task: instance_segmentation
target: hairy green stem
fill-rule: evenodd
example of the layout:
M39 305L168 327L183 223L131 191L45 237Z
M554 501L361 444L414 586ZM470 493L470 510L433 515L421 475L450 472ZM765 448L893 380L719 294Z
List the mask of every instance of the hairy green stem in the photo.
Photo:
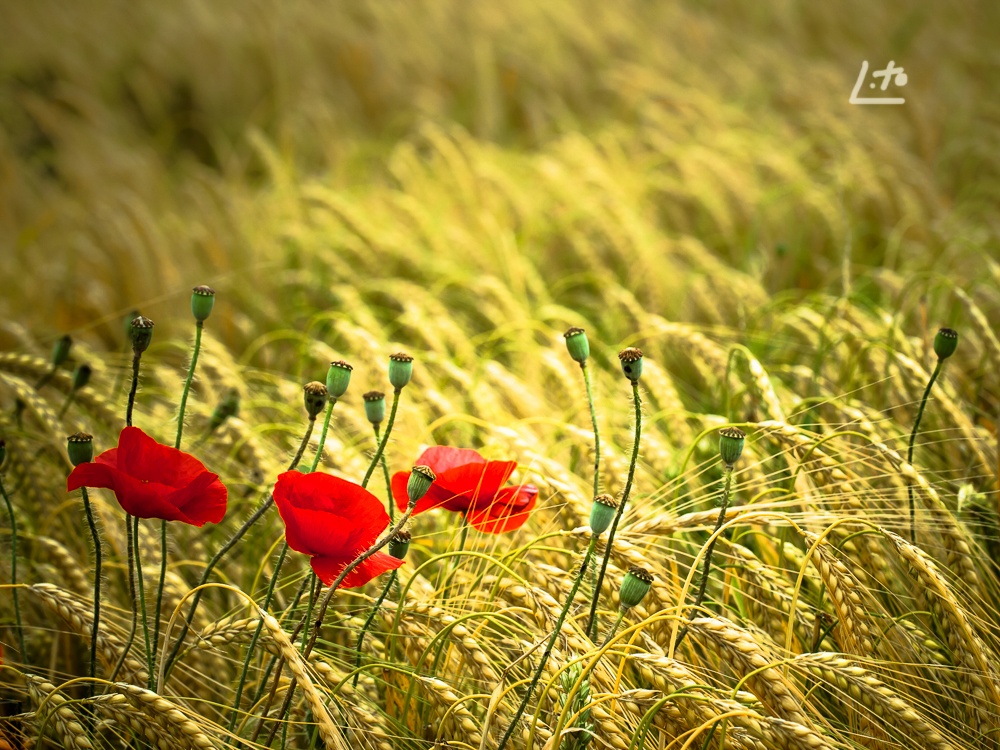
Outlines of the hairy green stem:
M390 579L375 602L358 636L356 648L356 669L361 667L362 653L362 646L367 633L382 603L388 594L397 576L397 571L393 570L390 575ZM356 688L360 675L360 671L357 671L353 679L352 685Z
M134 549L136 576L138 595L138 604L142 622L147 664L148 675L147 686L151 690L155 679L153 663L153 656L151 648L149 626L144 593L144 584L139 545L139 517L134 517L134 531L132 537Z
M312 463L309 470L309 473L316 471L321 459L331 420L333 408L339 399L331 396L328 401L326 412L322 426L318 447Z
M94 600L93 619L91 639L89 676L92 680L95 676L97 643L100 621L102 561L102 547L92 507L89 499L89 495L86 487L81 487L82 497L85 510L94 545L95 562L94 573Z
M921 420L933 386L942 369L943 360L939 359L927 384L921 400L909 440L907 462L912 465L915 442ZM910 518L910 540L912 544L916 544L915 529L915 499L912 482L907 483Z
M141 357L141 353L135 353L132 362L132 379L128 398L126 414L126 426L132 426L132 418L137 388Z
M584 377L594 437L594 448L595 452L593 484L593 496L596 497L599 493L600 446L599 434L594 401L592 391L590 372L585 361L580 364Z
M382 456L394 424L399 400L401 392L401 388L395 388L393 395L393 400L385 432L379 444L375 455L367 471L361 484L362 488L367 488L368 483L374 470Z
M627 609L621 608L620 607L618 615L611 629L600 646L601 649L608 645L615 635L621 624Z
M132 603L132 618L130 630L121 654L108 682L115 682L134 641L137 628L138 616L138 606L135 579L135 565L133 545L133 531L132 516L126 512L125 517L126 534L127 566L130 598Z
M387 494L387 508L391 523L395 521L395 505L392 491L391 480L384 454L380 457L380 460L386 484ZM372 425L377 442L380 441L380 429L377 423Z
M0 477L0 492L6 505L10 520L12 541L11 550L11 578L13 601L18 640L20 662L28 664L26 654L22 623L20 611L17 585L17 530L15 516L11 502L3 484L2 477Z

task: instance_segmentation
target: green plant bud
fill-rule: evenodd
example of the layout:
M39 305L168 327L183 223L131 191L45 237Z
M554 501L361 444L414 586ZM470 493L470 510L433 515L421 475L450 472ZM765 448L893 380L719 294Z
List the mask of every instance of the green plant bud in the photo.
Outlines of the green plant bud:
M413 361L413 357L403 352L398 352L390 356L388 372L390 382L396 390L400 390L408 384L412 375Z
M213 431L223 424L226 420L238 414L240 398L237 389L230 389L214 410L210 419L209 427L210 431Z
M139 315L130 322L130 335L133 352L137 355L141 355L149 346L151 342L154 324L153 321L141 315Z
M436 474L427 466L418 465L412 468L407 485L407 491L410 507L414 505L425 495L436 478Z
M637 348L630 347L621 351L618 355L622 368L624 374L633 384L638 382L642 372L643 352Z
M957 347L959 337L957 332L951 328L943 327L936 334L933 344L934 351L939 360L944 360L950 357L955 351Z
M53 368L56 368L66 361L69 355L72 344L72 338L67 334L59 338L55 343L53 347L51 359Z
M309 417L314 418L322 412L326 405L328 400L328 392L325 385L317 381L313 381L304 385L304 405Z
M740 429L735 427L727 427L720 430L720 442L719 447L721 458L727 467L732 467L741 456L744 446L746 434Z
M93 436L83 432L79 432L71 435L67 439L67 450L70 461L74 466L92 461L93 457Z
M366 416L370 423L377 426L384 420L386 412L385 394L381 391L373 390L363 394L364 406Z
M84 387L88 384L92 374L92 369L89 364L83 363L75 368L72 377L72 390L76 391Z
M622 609L629 609L639 604L650 590L653 579L652 574L640 567L632 566L626 574L623 580L620 591L620 604Z
M204 322L210 315L214 307L215 295L214 289L205 285L200 285L193 288L191 300L191 311L197 322Z
M125 317L123 322L125 331L126 339L131 340L131 324L133 320L140 316L139 310L133 310Z
M389 554L396 559L404 559L408 551L411 541L411 532L404 530L399 530L391 539L388 546Z
M326 387L330 396L338 399L344 395L349 385L353 368L350 364L342 360L338 360L330 363L326 381Z
M589 523L593 534L598 535L602 533L609 528L615 516L619 504L611 494L601 494L594 498L589 519Z
M577 327L571 327L564 333L564 337L567 348L571 358L582 365L587 361L590 352L589 343L584 329Z

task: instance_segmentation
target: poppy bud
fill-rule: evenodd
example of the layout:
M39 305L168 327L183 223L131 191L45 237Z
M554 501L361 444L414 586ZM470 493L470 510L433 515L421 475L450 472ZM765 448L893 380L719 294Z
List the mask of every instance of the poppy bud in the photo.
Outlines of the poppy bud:
M403 352L399 352L391 355L388 372L390 382L396 390L400 390L408 384L412 375L413 361L413 357Z
M411 541L411 532L404 530L399 530L391 539L388 546L390 556L399 559L404 559L408 551Z
M419 465L412 468L407 485L407 494L410 507L414 506L427 492L436 478L436 474L427 466Z
M584 328L571 327L564 333L564 337L567 349L572 359L581 364L585 363L589 356L590 351L589 344Z
M204 322L210 315L214 307L215 295L214 289L205 285L200 285L193 288L191 300L191 311L197 322Z
M373 390L363 394L364 405L366 416L370 423L377 426L384 420L386 411L385 394L380 391Z
M949 357L955 352L958 342L958 333L951 328L943 327L936 334L933 344L934 351L939 360L943 361Z
M330 363L326 381L326 387L328 392L331 397L339 399L346 391L349 385L353 368L350 364L342 360L338 360Z
M620 604L622 609L629 609L639 604L650 590L653 579L652 574L640 567L632 566L623 579L620 591Z
M602 494L595 497L592 505L589 522L592 532L596 535L603 533L611 525L618 507L618 503L612 495L608 494Z
M134 310L125 317L123 322L126 336L126 338L130 340L131 336L131 324L133 320L141 316L139 310Z
M643 353L638 348L630 347L621 351L618 355L622 368L624 374L633 384L637 383L642 373L642 363Z
M720 442L719 447L721 458L727 467L732 467L740 457L743 449L746 435L741 429L734 427L727 427L720 430Z
M239 409L239 392L235 389L230 389L214 410L210 419L209 430L213 431L223 424L226 420L236 415Z
M67 334L59 338L55 343L53 347L51 359L53 368L59 367L62 363L66 361L69 355L72 344L72 338Z
M317 381L313 381L304 385L304 403L308 416L312 419L322 412L326 405L328 400L328 392L326 386Z
M75 466L92 461L93 457L93 436L83 432L79 432L71 435L67 439L67 450L70 461Z
M76 391L86 386L88 383L92 374L92 368L87 363L82 363L75 368L72 377L72 390Z
M152 337L153 321L141 315L139 315L131 321L129 330L132 347L135 355L140 355L149 347Z

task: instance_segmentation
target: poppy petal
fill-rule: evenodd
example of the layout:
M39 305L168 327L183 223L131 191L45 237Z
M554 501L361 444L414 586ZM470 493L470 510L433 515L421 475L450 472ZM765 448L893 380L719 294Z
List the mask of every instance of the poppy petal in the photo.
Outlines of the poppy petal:
M125 427L120 435L117 458L117 468L121 471L147 481L160 483L175 488L188 486L207 470L204 464L193 456L170 446L159 443L136 427Z
M341 588L356 588L364 585L381 574L400 567L405 562L382 552L377 552L365 560L347 575L341 584ZM323 583L328 586L332 584L341 573L349 562L341 558L316 556L312 558L311 563L313 570Z
M426 493L417 503L414 510L414 514L419 514L439 507L443 507L456 512L465 512L471 504L471 500L439 486L435 481ZM391 482L393 497L399 510L405 511L408 506L408 499L407 486L411 472L398 472L393 475Z
M225 486L216 474L204 470L198 477L187 486L177 490L165 498L184 515L187 523L201 528L206 522L217 523L222 520L226 512L228 492Z
M490 462L468 464L447 470L436 479L435 484L455 496L460 495L468 499L468 507L478 507L490 504L498 491L507 481L516 468L518 463L511 461L488 461Z
M485 459L476 451L471 449L462 449L444 446L435 446L425 450L415 464L428 466L437 474L441 474L453 468L473 463L485 463Z
M538 490L534 485L523 485L503 488L497 493L496 502L485 508L473 509L468 512L467 520L474 528L485 533L500 534L520 528L527 520L537 500Z
M190 522L187 516L168 500L175 490L163 484L141 480L119 471L115 479L114 491L120 505L125 512L139 518L157 518L162 520Z
M67 478L67 491L71 492L82 487L114 489L117 471L106 463L88 462L77 465L71 472Z

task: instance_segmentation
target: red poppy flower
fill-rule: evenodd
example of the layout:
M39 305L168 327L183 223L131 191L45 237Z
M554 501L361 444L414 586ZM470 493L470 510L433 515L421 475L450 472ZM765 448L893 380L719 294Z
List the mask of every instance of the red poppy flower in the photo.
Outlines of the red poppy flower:
M531 484L503 487L518 465L512 461L487 461L476 450L445 447L433 447L424 451L416 463L430 467L437 476L426 495L416 503L415 514L439 507L466 514L467 521L475 528L486 533L501 533L519 528L526 520L537 499L538 489ZM397 472L392 479L392 491L398 507L404 510L408 505L407 485L410 472Z
M311 557L312 569L324 584L331 585L347 565L372 546L391 521L381 502L364 488L346 480L320 472L304 474L294 470L279 475L273 494L280 515L286 526L286 541L291 549ZM360 587L379 575L402 565L403 561L378 551L365 560L347 575L342 584L345 588Z
M118 446L99 454L94 461L77 465L67 478L67 490L72 491L81 487L112 489L120 505L128 513L137 517L180 521L199 527L207 522L218 523L225 515L227 503L227 489L216 474L209 472L201 462L187 453L159 443L138 428L129 426L120 433Z

